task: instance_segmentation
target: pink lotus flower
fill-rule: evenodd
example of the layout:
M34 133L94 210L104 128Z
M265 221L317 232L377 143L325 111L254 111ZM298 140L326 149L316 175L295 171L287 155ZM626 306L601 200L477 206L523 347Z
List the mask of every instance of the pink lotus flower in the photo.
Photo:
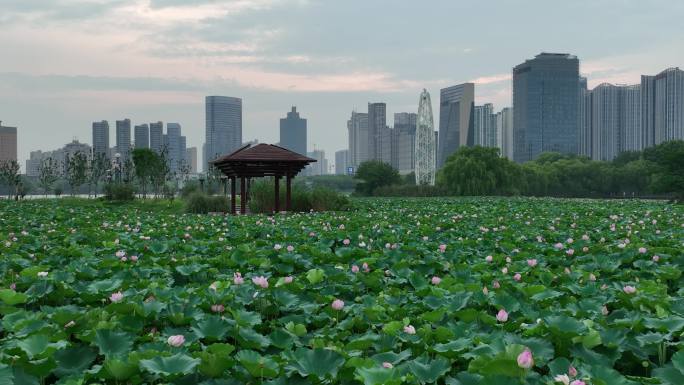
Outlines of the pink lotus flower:
M520 281L521 279L521 275L520 273L516 273L513 277L514 280L516 281Z
M274 246L274 250L278 251L279 250L283 247L279 244L275 244Z
M332 303L331 306L333 309L339 311L343 309L344 305L344 301L343 301L339 299L335 299Z
M121 258L125 256L125 251L121 250L120 250L115 253L115 254L117 258Z
M575 367L571 365L568 370L568 375L571 377L576 377L578 373Z
M416 334L416 330L415 330L414 326L410 325L408 325L403 328L404 332L410 335L412 335Z
M382 365L383 368L389 369L393 368L393 365L391 363L387 362L383 362Z
M130 260L133 262L137 262L139 258L137 257L139 256L133 255L130 258Z
M507 263L511 263L512 261L512 260L508 255L505 260L506 260ZM517 249L514 249L514 251L515 253Z
M350 244L350 240L348 239L344 239L343 242L344 245L348 245Z
M589 248L586 246L585 245L582 249L582 251L586 253L587 252L589 251Z
M288 252L292 252L294 251L294 247L292 245L288 245L286 249L287 249Z
M485 285L482 290L482 291L484 295L488 295L489 291L487 287Z
M216 313L221 313L225 311L225 309L224 305L220 304L216 304L211 306L211 310Z
M242 277L240 272L235 272L234 274L234 278L233 280L235 285L240 285L244 283L244 278Z
M647 253L647 249L644 247L640 247L638 250L638 251L640 254L644 254Z
M584 381L580 380L575 380L571 382L570 385L586 385L586 383Z
M167 342L170 346L174 347L178 347L182 346L185 342L185 337L182 335L173 335L168 338Z
M569 385L570 383L570 379L567 374L559 374L561 375L556 375L554 378L554 382L563 384L564 385Z
M570 244L574 242L573 238L569 238L566 240L567 241L565 242Z
M504 323L507 322L508 318L508 314L504 309L500 309L496 316L497 321Z
M439 247L439 251L443 253L446 251L447 245L445 244L440 244Z
M528 259L527 262L528 266L533 267L535 267L537 264L538 263L536 259Z
M127 261L127 257L125 256L124 256L119 259L123 262L126 262Z
M252 278L253 283L258 286L265 289L269 286L267 277L262 276L258 276Z
M505 267L503 268L502 268L501 272L504 274L508 274L508 269L509 268Z
M637 290L636 289L634 286L627 285L623 287L623 291L627 294L632 294L636 293Z
M118 292L112 293L109 298L112 303L116 303L122 300L124 296L120 291Z
M488 263L491 263L493 260L493 256L489 255L485 257L485 261Z
M284 283L287 284L289 284L293 282L293 277L291 276L286 276L284 279Z
M16 283L12 283L11 285L10 283L10 289L12 290L16 290Z
M500 288L500 284L499 281L493 281L492 285L494 289L498 289Z
M360 269L359 268L357 265L352 265L351 270L354 273L358 273Z
M368 264L364 262L362 265L362 270L363 268L364 272L368 273L370 270Z
M589 235L585 234L582 236L582 240L587 241L590 239Z
M565 246L561 243L557 243L554 245L554 249L555 248L559 250L563 249L564 247Z
M589 278L590 281L596 281L597 278L596 277L593 273L590 273Z
M517 359L517 363L519 367L525 369L529 369L533 367L534 365L534 360L531 352L529 349L525 349L523 352L518 355Z
M574 249L571 248L567 250L566 253L568 256L572 256L574 253Z
M660 257L658 255L654 255L653 254L652 259L654 262L658 262Z
M431 283L434 285L438 285L440 284L442 280L437 276L433 276L431 279Z

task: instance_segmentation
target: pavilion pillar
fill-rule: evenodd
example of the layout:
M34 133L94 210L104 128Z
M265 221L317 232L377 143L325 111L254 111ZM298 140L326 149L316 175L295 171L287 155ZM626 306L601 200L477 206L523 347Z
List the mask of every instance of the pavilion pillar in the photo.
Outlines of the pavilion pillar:
M235 175L230 177L231 191L231 214L234 215L236 214L236 179Z
M291 209L291 180L292 178L290 173L289 172L286 176L286 206L285 210L289 212Z
M240 179L241 186L241 200L240 213L241 215L245 215L246 211L246 199L247 201L246 194L246 179L243 175Z
M248 177L247 180L247 202L248 204L251 196L251 177Z
M280 205L279 198L280 195L279 186L280 175L276 175L274 179L275 181L275 206L274 204L275 209L275 213L279 213L280 209Z

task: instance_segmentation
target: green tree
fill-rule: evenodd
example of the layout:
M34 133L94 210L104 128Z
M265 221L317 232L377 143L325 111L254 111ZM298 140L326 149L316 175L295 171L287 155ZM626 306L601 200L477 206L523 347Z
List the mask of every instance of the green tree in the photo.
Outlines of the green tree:
M0 179L5 183L8 188L8 199L11 199L13 195L17 193L17 187L20 183L20 176L19 172L20 168L19 163L15 160L9 160L0 162Z
M155 175L160 165L161 161L160 157L157 153L150 149L137 149L133 150L132 155L136 179L137 179L140 185L143 196L143 198L146 198L147 188L148 184L153 183Z
M401 183L401 178L397 170L388 164L378 160L372 160L361 163L358 168L354 177L361 181L355 187L356 193L366 196L373 195L374 190L380 187L393 185Z
M86 182L88 163L87 156L81 151L67 155L65 162L65 176L71 190L71 196L75 195L77 189Z
M48 192L52 190L53 185L59 178L60 171L58 162L51 157L47 157L41 161L38 171L39 173L39 183L44 192L45 196L47 197Z
M669 193L673 193L679 200L684 200L684 141L679 140L675 141L670 141L662 143L656 146L645 149L643 155L644 159L653 162L656 166L651 185L654 192Z
M507 159L499 156L499 150L495 148L475 146L476 147L463 147L449 157L437 176L437 185L445 188L448 193L455 195L509 195L519 192L519 187L516 183L522 174L519 166Z
M107 172L109 166L109 162L105 154L101 153L95 153L88 167L87 173L87 177L89 196L92 190L96 198L98 194L98 187L99 183L103 178Z

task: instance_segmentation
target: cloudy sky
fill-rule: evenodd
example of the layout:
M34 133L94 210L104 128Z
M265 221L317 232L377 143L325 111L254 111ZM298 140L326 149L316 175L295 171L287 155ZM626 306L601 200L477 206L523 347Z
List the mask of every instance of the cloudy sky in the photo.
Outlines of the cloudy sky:
M204 95L225 95L243 98L243 138L277 143L279 119L295 104L308 121L309 148L321 148L334 160L334 151L347 147L346 121L352 110L365 111L368 101L388 102L388 124L392 124L392 112L417 111L418 96L423 87L432 93L434 112L437 116L439 88L467 81L476 82L476 103L492 102L497 110L511 104L511 67L542 51L574 53L581 59L581 72L588 76L590 88L602 82L638 83L640 74L652 74L670 66L684 66L684 1L612 0L444 1L365 0L0 0L0 118L4 125L19 126L19 158L22 165L32 149L54 150L74 138L91 143L91 122L129 118L136 124L154 121L179 122L190 146L200 147L204 141Z

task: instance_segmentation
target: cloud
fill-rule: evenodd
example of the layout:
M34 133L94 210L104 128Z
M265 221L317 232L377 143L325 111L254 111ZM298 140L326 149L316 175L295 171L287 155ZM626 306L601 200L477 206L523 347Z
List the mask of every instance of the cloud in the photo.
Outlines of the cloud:
M498 83L506 81L511 81L512 77L511 73L500 73L502 74L497 74L479 77L468 81L477 84L475 85L480 85Z

